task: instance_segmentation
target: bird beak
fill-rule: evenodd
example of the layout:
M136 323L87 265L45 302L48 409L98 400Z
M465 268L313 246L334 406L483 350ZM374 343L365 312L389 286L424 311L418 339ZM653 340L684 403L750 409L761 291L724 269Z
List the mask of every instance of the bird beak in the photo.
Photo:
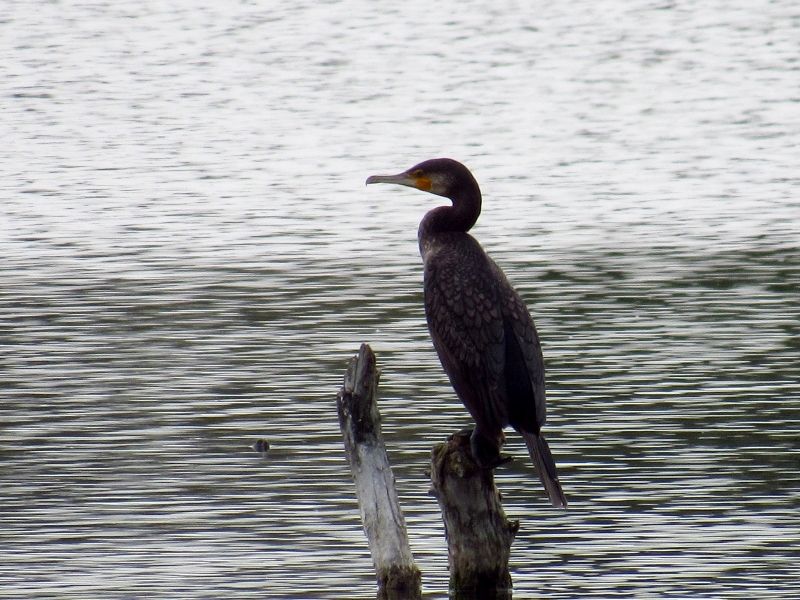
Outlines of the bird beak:
M396 184L414 188L424 191L430 192L433 184L429 178L421 175L413 175L407 171L396 175L374 175L369 177L366 181L366 185L377 183L385 183Z

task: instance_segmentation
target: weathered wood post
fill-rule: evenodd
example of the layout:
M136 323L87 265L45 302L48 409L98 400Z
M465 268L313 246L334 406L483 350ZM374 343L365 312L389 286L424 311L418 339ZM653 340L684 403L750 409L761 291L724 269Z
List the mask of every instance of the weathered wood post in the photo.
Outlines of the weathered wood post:
M362 344L358 355L350 361L342 389L337 396L337 407L347 457L355 483L362 521L375 566L379 589L378 599L415 600L421 598L420 575L410 551L404 518L399 505L394 479L385 449L376 397L380 374L374 353L368 345ZM519 521L508 521L502 507L501 496L494 483L493 470L480 468L472 457L468 432L459 432L449 437L446 443L434 445L431 461L431 493L437 498L442 514L448 546L451 597L455 600L494 600L511 598L512 583L508 567L510 548L519 527Z
M509 522L502 508L501 496L494 483L493 470L480 468L471 455L469 433L460 432L452 435L446 443L435 445L432 451L431 471L432 493L437 499L442 513L448 545L448 559L450 571L450 590L453 598L477 598L484 600L511 597L512 583L508 566L511 545L519 527L519 521Z
M413 600L421 597L421 574L415 563L409 546L404 517L399 504L394 478L385 449L376 397L380 374L374 353L368 345L362 344L358 355L350 361L342 389L337 397L337 408L347 457L355 483L362 521L375 567L379 589L378 599Z

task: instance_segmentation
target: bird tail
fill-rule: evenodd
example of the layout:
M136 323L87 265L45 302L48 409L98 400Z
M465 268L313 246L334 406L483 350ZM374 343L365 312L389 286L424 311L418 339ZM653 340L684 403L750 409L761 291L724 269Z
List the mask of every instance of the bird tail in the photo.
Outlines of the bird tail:
M547 493L554 507L566 507L567 502L558 479L555 462L545 439L541 434L528 432L521 432L527 446L529 453Z

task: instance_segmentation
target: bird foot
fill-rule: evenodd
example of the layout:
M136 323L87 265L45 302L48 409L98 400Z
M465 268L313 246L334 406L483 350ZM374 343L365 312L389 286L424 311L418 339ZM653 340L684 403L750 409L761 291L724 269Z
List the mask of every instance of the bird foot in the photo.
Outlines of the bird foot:
M482 469L493 470L512 461L513 457L509 455L503 455L499 453L499 450L489 445L481 438L474 437L474 429L464 429L450 435L448 439L452 440L460 437L462 441L470 446L472 456L476 462Z

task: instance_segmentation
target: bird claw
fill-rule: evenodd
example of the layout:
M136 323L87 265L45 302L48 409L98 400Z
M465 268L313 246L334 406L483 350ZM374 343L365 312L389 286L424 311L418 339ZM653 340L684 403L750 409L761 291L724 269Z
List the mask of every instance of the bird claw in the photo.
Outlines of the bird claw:
M510 462L513 461L513 457L509 455L503 455L498 452L494 456L488 457L484 455L479 458L475 453L481 454L481 448L472 445L472 440L474 429L463 429L450 435L448 439L452 440L456 438L461 438L469 444L471 452L473 458L480 468L487 470L493 470Z

